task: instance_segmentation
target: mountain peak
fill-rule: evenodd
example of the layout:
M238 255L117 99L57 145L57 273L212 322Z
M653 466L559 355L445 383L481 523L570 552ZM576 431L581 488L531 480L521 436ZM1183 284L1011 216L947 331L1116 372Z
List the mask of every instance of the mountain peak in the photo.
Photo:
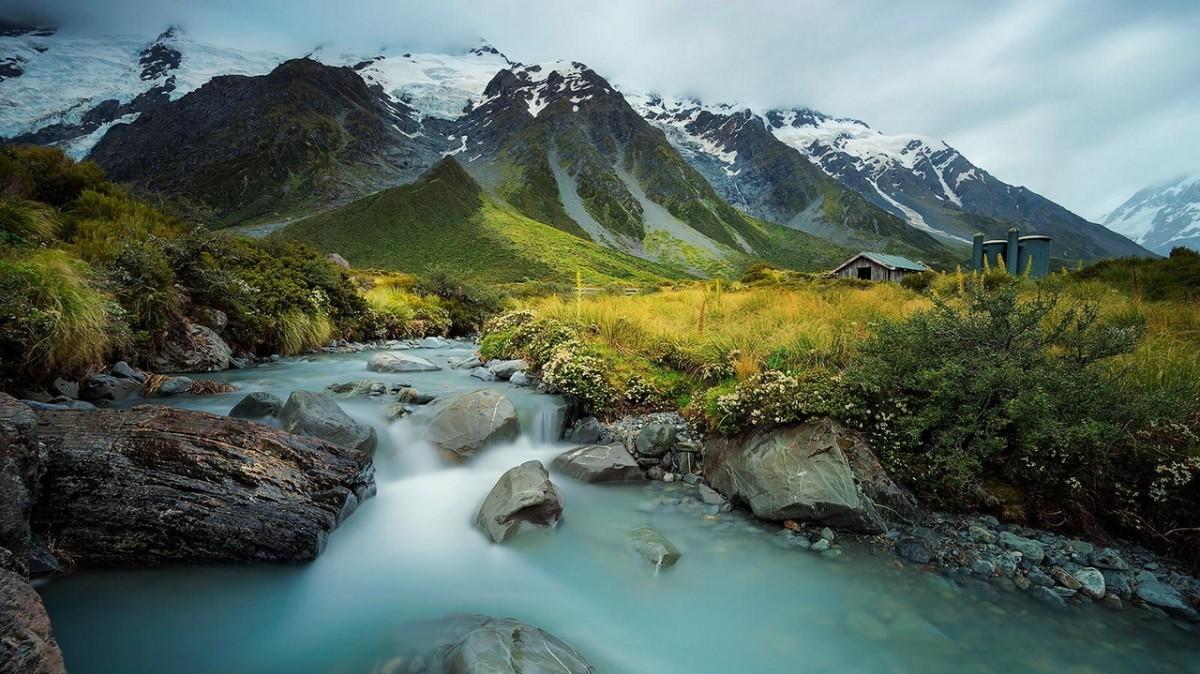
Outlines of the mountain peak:
M419 182L428 183L438 182L443 183L453 188L465 189L473 193L477 193L483 191L480 186L453 156L447 155L437 162L420 177Z

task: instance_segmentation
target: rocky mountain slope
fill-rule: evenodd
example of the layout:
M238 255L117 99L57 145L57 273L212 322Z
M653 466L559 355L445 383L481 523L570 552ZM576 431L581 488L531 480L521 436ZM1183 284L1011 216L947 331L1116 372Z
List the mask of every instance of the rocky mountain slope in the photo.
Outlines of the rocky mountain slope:
M413 179L437 159L441 140L425 136L413 110L369 86L350 68L328 66L309 59L287 61L265 76L219 76L178 100L171 101L144 113L132 123L113 126L89 154L113 179L130 183L141 189L178 198L212 215L212 221L229 224L314 210Z
M1200 174L1179 178L1140 190L1127 201L1104 218L1103 224L1114 231L1131 239L1156 253L1167 255L1172 248L1181 246L1200 251Z

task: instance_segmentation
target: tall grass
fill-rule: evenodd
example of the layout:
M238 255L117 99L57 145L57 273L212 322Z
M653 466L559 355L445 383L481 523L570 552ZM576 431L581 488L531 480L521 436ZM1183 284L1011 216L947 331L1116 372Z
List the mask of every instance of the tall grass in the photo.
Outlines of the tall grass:
M0 199L0 242L30 243L40 240L52 239L59 231L61 225L55 211L37 202L12 199Z
M868 334L872 321L902 317L930 303L922 296L891 284L879 284L864 288L818 283L791 287L762 287L722 290L719 286L705 284L638 296L597 296L568 302L554 296L533 304L537 314L580 325L594 333L598 339L620 352L629 353L649 353L665 343L711 357L733 354L737 374L746 376L765 368L842 367L853 354L854 345Z
M276 345L280 353L286 355L300 353L308 349L323 346L331 340L335 331L335 326L330 317L323 313L307 314L298 310L290 310L281 314L278 318L276 334Z
M81 372L100 364L113 344L111 303L106 296L88 285L89 267L60 250L47 249L37 251L23 258L0 261L0 332L0 338L23 353L9 355L25 359L23 366L26 371Z

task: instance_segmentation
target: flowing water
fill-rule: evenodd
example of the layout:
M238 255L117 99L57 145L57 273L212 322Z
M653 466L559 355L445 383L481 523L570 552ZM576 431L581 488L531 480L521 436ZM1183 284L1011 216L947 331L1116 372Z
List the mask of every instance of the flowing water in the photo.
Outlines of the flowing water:
M517 406L525 433L513 444L483 450L469 466L445 466L422 436L422 413L388 424L380 402L363 399L341 401L351 415L378 428L380 442L376 456L378 492L332 535L326 552L311 565L270 567L218 566L83 572L45 584L41 589L72 674L340 674L385 672L421 644L422 625L450 614L475 613L516 618L547 629L573 645L603 673L954 674L1200 672L1200 633L1131 610L1116 612L1094 605L1057 613L1022 594L981 584L961 585L850 544L835 558L791 547L775 528L738 513L718 513L695 498L694 488L683 484L587 485L559 476L553 478L565 497L564 517L555 530L524 534L503 545L492 545L472 525L475 511L500 474L530 457L546 463L568 446L552 440L561 421L561 400L501 383L482 384L459 370L388 376L365 371L366 353L296 359L214 376L241 385L242 393L170 400L183 407L226 413L245 392L264 389L280 395L360 378L406 382L439 395L487 386L503 389ZM628 548L626 531L642 524L654 525L684 553L676 567L657 571ZM470 352L469 346L418 352L439 363Z

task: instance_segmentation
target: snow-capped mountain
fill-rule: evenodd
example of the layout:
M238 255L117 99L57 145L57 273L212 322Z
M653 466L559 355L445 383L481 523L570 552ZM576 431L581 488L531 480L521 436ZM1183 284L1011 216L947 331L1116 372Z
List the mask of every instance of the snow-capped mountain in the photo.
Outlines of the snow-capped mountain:
M0 82L0 136L23 142L60 145L74 157L83 157L115 123L132 121L136 116L169 100L175 100L219 75L254 75L267 73L285 59L279 55L229 49L188 40L178 28L169 28L152 41L130 36L72 36L47 28L11 26L0 34L0 62L10 63L6 76Z
M581 198L548 206L545 194L527 195L526 210L561 228L604 238L615 232L641 239L645 195L658 215L665 204L683 214L682 194L694 199L704 191L689 173L674 172L678 193L647 177L644 194L628 187L630 158L644 160L642 171L657 174L677 156L715 190L714 197L756 217L856 248L881 248L930 260L953 259L975 231L998 234L1014 224L1055 237L1056 255L1087 260L1116 255L1146 254L1138 245L1027 190L998 181L944 142L921 135L886 135L855 119L831 117L805 108L757 111L745 107L676 100L619 90L578 62L520 65L485 43L459 54L418 54L389 48L370 53L321 46L305 55L322 64L349 68L398 115L393 129L406 139L383 154L406 157L378 175L401 177L420 169L415 158L451 154L490 190L515 189L498 167L521 166L521 178L546 190L568 181ZM0 25L0 140L58 145L77 158L87 155L114 126L128 124L192 92L219 75L266 75L292 56L203 45L174 27L154 38L71 35L51 29ZM690 212L708 238L734 251L753 248L725 215L697 207ZM654 158L636 153L661 144L644 133L627 112L664 132L672 151ZM536 161L518 154L541 142L526 132L555 138L535 151L548 159ZM564 113L579 114L587 123L574 125ZM594 152L577 151L584 143L597 145ZM635 150L622 146L636 137ZM634 253L641 245L624 242ZM134 141L124 133L122 147Z
M1105 217L1104 225L1159 254L1167 255L1172 248L1180 246L1200 250L1200 174L1193 174L1143 189Z
M675 99L625 92L641 114L664 130L692 163L721 167L720 173L709 170L710 181L727 184L722 193L743 195L729 198L736 203L755 201L762 189L779 189L767 183L747 184L741 164L745 149L741 144L745 129L762 127L779 142L798 153L830 177L919 230L951 245L963 246L977 230L996 236L1013 225L1056 237L1055 255L1088 260L1112 256L1146 254L1145 250L1025 188L1009 185L990 175L942 140L916 134L887 135L856 119L830 116L807 108L761 111L730 104L708 104L692 99Z

